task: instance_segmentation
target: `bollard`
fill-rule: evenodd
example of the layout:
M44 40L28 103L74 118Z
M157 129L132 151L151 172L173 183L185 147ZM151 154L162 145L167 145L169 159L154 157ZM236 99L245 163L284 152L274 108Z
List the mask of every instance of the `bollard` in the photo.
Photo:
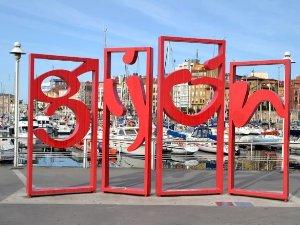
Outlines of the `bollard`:
M253 154L253 143L251 143L250 146L250 156L252 162Z
M281 171L284 171L284 144L282 144L282 148L281 155L282 155L281 160Z
M154 170L155 170L155 158L156 156L155 151L156 153L155 149L155 145L154 141L152 141L151 150L151 169Z
M83 144L84 142L83 151L83 168L88 168L87 155L87 139L84 139L84 140Z

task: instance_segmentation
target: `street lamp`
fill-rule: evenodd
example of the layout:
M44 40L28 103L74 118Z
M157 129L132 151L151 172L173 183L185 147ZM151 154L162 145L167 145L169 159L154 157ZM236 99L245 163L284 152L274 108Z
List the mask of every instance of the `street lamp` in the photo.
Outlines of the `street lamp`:
M284 51L284 55L283 59L290 59L291 61L291 63L296 63L292 60L291 56L291 52L290 51L286 51L285 53Z
M21 45L19 42L15 42L14 45L13 49L10 52L11 55L12 53L15 57L16 62L15 67L15 79L14 88L15 92L14 105L14 134L15 138L14 143L14 167L18 167L18 161L19 147L19 143L18 139L19 135L19 90L19 63L22 55L26 53L21 50Z
M297 63L296 62L292 60L291 53L290 51L286 51L285 53L284 51L284 55L283 59L289 59L291 62L291 64ZM299 98L298 101L297 110L298 112L299 106ZM299 112L296 113L299 114ZM292 80L292 77L291 78Z
M285 53L284 51L284 55L283 59L289 59L291 62L291 64L296 62L292 60L291 53L290 51L286 51ZM281 170L283 171L284 165L284 163L282 159ZM284 158L284 152L282 149L282 158L283 160ZM286 89L286 84L284 84L285 86ZM284 120L283 123L285 122ZM283 149L283 146L282 147Z

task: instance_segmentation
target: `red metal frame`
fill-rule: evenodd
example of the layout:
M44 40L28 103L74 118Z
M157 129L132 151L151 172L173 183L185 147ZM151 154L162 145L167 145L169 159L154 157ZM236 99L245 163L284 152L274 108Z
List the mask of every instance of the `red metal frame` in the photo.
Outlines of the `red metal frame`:
M241 195L257 197L274 199L287 201L289 197L289 142L290 108L290 85L291 63L289 59L283 60L271 60L255 61L233 62L230 63L230 94L229 117L229 143L228 174L229 172L228 181L228 193L235 195ZM268 191L262 191L242 189L238 189L234 187L234 162L235 158L234 154L235 142L235 127L241 127L248 123L259 105L262 101L270 101L275 108L278 115L284 119L284 126L283 169L283 182L282 180L283 189L281 193ZM236 67L243 66L274 65L277 65L282 63L285 67L285 83L284 81L285 94L284 103L282 100L275 92L268 90L259 90L249 96L249 87L246 81L239 81L235 82L236 71Z
M105 192L118 193L149 196L151 191L151 153L152 117L152 93L153 71L153 51L151 47L129 47L125 48L104 48L104 88L103 121L103 127L102 160L102 191ZM120 116L124 115L126 111L118 96L114 85L114 81L111 77L111 55L114 53L124 53L123 60L124 64L133 64L136 62L139 52L146 52L146 95L145 93L142 81L138 76L132 75L127 78L126 83L128 87L130 96L139 119L139 129L137 137L132 144L128 147L128 151L133 151L143 144L145 141L145 155L144 178L144 188L116 187L110 186L109 181L109 157L110 125L110 115Z
M214 194L219 194L223 193L223 152L224 120L224 99L225 77L225 40L218 40L194 38L175 37L165 36L160 36L158 42L159 49L158 56L158 99L157 122L157 145L156 152L157 156L156 165L156 194L159 196L195 195ZM163 124L164 112L173 120L185 125L194 126L199 125L207 121L216 111L218 114L217 147L216 187L211 188L191 189L183 189L169 190L163 189L163 164L162 160L163 142ZM165 77L164 58L164 44L166 41L208 44L218 45L218 55L204 63L205 69L210 70L219 68L218 78L203 77L192 80L191 73L187 70L182 70L176 71ZM187 115L176 108L172 100L171 90L174 85L187 82L194 85L201 84L212 85L215 95L209 104L198 113L193 115Z
M27 180L26 189L28 197L37 196L76 193L94 192L96 190L97 170L97 148L98 104L98 91L99 63L98 59L84 58L64 56L40 54L29 54L29 88L28 111L28 138L27 161ZM92 131L91 138L91 152L90 150L91 162L89 185L73 187L54 187L42 188L33 187L33 166L32 162L33 154L33 134L43 142L53 147L60 148L65 148L73 145L81 141L87 133L90 126ZM76 117L77 121L75 129L71 135L65 139L61 140L57 140L50 138L43 129L33 129L34 109L34 100L47 103L48 107L44 111L45 115L50 116L54 114L56 109L61 106L67 106L73 111ZM81 62L83 63L72 71L67 70L57 69L49 71L35 78L35 61L37 59ZM44 79L50 76L57 76L64 80L68 84L68 88L67 92L64 96L56 98L52 98L45 95L41 89L41 85ZM92 103L90 112L83 102L70 98L79 91L80 83L77 77L89 71L92 71Z

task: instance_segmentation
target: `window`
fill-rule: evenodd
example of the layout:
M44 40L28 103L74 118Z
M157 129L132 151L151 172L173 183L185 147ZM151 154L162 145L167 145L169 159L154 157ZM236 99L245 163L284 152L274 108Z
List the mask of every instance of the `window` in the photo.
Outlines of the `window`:
M127 130L126 131L126 135L136 135L137 134L136 130L131 129L133 130L129 129Z
M119 130L118 135L123 135L124 137L125 134L123 130Z

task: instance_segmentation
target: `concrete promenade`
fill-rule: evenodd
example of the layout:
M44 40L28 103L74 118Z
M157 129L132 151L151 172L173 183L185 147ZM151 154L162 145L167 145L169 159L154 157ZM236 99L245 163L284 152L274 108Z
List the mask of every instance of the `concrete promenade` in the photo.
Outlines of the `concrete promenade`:
M300 170L290 172L290 201L286 202L228 195L206 196L160 197L156 197L153 188L151 197L141 197L126 195L109 194L98 191L92 194L86 194L51 196L29 198L25 197L25 188L24 184L26 173L25 169L12 170L10 166L0 166L0 224L76 224L299 224L300 196ZM34 183L38 186L61 186L84 185L88 180L88 169L76 168L35 168ZM165 171L166 187L171 188L208 187L214 185L214 176L213 171L186 171L178 169ZM281 186L281 172L240 172L236 174L237 187L279 190ZM138 187L142 185L142 170L136 169L113 168L111 172L111 181L113 185ZM100 187L101 173L98 169L98 183ZM152 178L154 187L154 173Z

